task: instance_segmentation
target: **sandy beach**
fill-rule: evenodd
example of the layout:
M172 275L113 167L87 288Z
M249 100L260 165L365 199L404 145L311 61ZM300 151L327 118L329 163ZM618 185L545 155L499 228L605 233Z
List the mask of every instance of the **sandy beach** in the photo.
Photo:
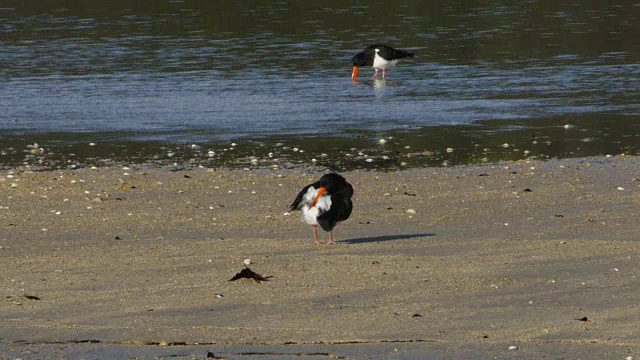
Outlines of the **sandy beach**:
M37 172L19 169L0 172L0 354L0 358L155 358L206 358L208 351L222 358L395 358L400 359L515 358L620 359L640 357L640 296L638 260L640 256L640 157L613 156L392 171L352 171L342 173L355 188L353 215L334 230L337 246L314 246L312 229L287 210L299 189L320 177L325 169L283 170L258 169L251 171L198 168L176 171L151 165ZM249 258L251 270L272 278L260 284L251 280L229 281Z

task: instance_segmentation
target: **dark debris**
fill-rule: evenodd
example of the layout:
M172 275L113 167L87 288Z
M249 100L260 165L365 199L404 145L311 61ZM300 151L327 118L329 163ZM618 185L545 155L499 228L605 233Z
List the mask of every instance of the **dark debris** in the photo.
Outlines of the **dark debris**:
M235 281L244 278L251 279L259 283L263 281L268 281L268 279L274 277L272 276L263 276L257 273L256 273L247 267L238 273L233 276L229 281Z

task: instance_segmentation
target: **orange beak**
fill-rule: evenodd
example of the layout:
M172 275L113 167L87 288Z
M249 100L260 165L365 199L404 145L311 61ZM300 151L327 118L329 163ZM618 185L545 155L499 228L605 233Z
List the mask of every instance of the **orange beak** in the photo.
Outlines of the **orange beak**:
M309 206L309 208L311 208L315 206L318 200L326 190L325 187L320 187L317 194Z
M359 69L358 66L354 66L352 72L352 80L356 81L355 80L357 79L358 69Z

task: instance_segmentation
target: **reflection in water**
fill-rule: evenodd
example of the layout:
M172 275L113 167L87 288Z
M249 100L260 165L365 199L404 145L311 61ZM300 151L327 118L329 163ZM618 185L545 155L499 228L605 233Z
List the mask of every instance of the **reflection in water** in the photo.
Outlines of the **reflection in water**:
M386 83L386 80L378 79L374 79L373 82L373 87L377 89L379 89L385 87Z
M517 121L538 121L553 126L595 117L607 120L637 118L639 112L636 26L639 14L633 4L615 5L578 1L560 1L552 3L517 3L444 1L347 5L337 1L254 4L206 1L142 3L119 0L101 3L14 2L0 9L0 105L7 111L0 111L0 148L6 148L7 138L54 132L107 136L118 141L158 141L166 143L209 142L295 136L349 136L360 131L391 132L496 120L504 120L504 126L490 131L504 131ZM416 59L400 65L388 82L364 77L356 86L350 81L351 57L373 41L416 52ZM461 135L455 131L442 133L455 143ZM70 141L77 135L68 135L64 141Z

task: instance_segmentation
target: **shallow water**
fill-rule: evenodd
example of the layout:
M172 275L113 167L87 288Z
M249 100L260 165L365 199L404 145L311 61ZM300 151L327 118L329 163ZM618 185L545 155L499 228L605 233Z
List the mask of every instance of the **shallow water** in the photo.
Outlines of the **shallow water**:
M472 139L523 131L528 137L553 133L567 123L589 133L584 135L591 155L607 153L638 153L639 78L638 5L594 5L586 1L562 1L553 4L490 2L468 6L465 2L395 3L345 6L338 1L249 4L202 1L136 5L119 1L75 4L9 2L0 9L0 103L5 110L0 112L0 162L6 166L32 162L33 142L53 159L53 154L85 153L76 149L91 142L104 145L90 148L91 157L127 159L133 151L148 159L165 158L169 148L193 143L220 154L233 141L248 147L246 156L282 142L301 149L340 144L345 154L353 148L376 149L378 138L402 138L420 151L473 148L460 134L476 131ZM350 81L351 57L371 42L386 43L416 52L416 59L404 61L389 71L387 81L371 80L372 69L361 69L359 82ZM628 139L597 135L612 127ZM476 156L468 153L452 160L453 164ZM545 153L561 157L581 150ZM218 164L227 157L213 156ZM430 165L442 164L441 158Z

